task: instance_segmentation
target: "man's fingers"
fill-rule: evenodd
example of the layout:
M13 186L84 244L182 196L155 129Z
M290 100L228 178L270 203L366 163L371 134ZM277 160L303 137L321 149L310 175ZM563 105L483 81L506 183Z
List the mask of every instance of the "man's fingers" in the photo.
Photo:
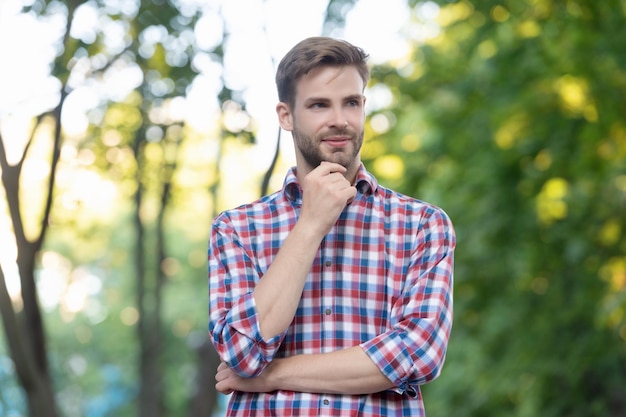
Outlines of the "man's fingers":
M225 386L221 382L217 382L219 383L216 383L215 387L217 391L225 395L231 394L234 390L231 389Z
M227 381L232 372L224 362L221 362L218 367L215 377L216 382L215 387L217 391L223 394L227 395L233 392L233 389L229 385Z
M343 165L336 163L332 162L322 161L320 165L314 170L319 170L321 174L327 174L335 172L341 173L345 173L347 170Z

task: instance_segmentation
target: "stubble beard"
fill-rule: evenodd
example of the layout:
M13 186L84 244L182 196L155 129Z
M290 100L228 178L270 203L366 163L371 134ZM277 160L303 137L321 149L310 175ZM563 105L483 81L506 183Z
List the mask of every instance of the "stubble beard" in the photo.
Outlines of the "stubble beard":
M319 166L322 161L335 162L349 169L356 161L360 151L363 142L364 132L363 130L357 133L344 129L334 129L319 135L312 137L304 133L297 128L294 128L293 135L295 144L306 163L312 168ZM329 136L349 136L352 147L351 153L349 147L333 149L330 154L324 154L321 149L321 144L323 139Z

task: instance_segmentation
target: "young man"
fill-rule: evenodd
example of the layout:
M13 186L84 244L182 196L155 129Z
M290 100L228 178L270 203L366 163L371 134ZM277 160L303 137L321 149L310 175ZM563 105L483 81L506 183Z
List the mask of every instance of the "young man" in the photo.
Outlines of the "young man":
M276 109L281 127L293 133L297 165L288 172L282 190L252 203L224 212L214 220L209 247L210 335L222 361L216 376L218 392L233 394L228 407L229 416L425 416L419 386L438 377L443 364L452 322L452 286L455 234L448 216L439 208L382 187L362 165L359 154L364 134L364 90L369 78L366 54L359 48L338 39L315 37L300 42L281 60L276 77L279 99Z

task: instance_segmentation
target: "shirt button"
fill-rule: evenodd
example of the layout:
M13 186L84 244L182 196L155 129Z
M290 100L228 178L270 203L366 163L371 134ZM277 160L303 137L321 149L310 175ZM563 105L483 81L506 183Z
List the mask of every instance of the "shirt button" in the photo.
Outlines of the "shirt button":
M324 405L329 405L329 401L328 399L324 399L323 402Z
M325 311L325 315L331 315L331 309L327 308Z
M325 264L326 267L330 267L332 265L331 261L326 261Z

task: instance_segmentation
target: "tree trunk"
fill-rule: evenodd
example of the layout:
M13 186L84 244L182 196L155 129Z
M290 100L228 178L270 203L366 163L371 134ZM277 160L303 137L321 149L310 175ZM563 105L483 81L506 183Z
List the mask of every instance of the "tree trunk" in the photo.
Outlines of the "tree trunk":
M198 371L196 381L195 391L190 401L189 417L210 417L217 406L217 392L215 388L215 376L220 360L218 355L210 341L207 340L196 349L198 360Z
M4 274L0 272L0 299L3 323L10 352L20 384L25 392L30 416L35 417L57 417L57 412L52 379L49 372L44 325L38 298L34 273L36 260L47 230L50 215L56 168L58 163L61 143L60 126L60 119L57 119L48 184L48 194L38 237L31 241L25 236L19 194L21 170L38 125L43 117L39 117L20 160L15 166L9 165L2 138L0 135L0 167L2 171L2 183L4 187L18 252L16 260L20 278L23 309L19 314L15 310L7 290ZM59 115L64 102L65 94L54 113Z
M146 229L141 216L141 210L144 203L144 197L145 191L143 177L143 172L146 168L143 154L145 126L142 126L136 133L133 149L136 162L136 171L137 190L134 197L135 207L134 213L135 243L135 257L134 262L136 281L136 299L139 316L137 326L139 349L138 355L139 391L137 399L138 417L162 417L164 408L163 397L162 367L160 361L162 349L162 342L160 332L160 318L155 309L157 303L154 292L154 282L149 278L154 276L154 270L148 267L146 259Z
M23 317L16 315L8 292L4 275L0 267L0 311L7 340L18 378L26 393L29 415L35 417L57 417L56 404L48 371L43 371L37 367L34 358L34 349L31 348L31 344L24 341L29 337L25 334Z

